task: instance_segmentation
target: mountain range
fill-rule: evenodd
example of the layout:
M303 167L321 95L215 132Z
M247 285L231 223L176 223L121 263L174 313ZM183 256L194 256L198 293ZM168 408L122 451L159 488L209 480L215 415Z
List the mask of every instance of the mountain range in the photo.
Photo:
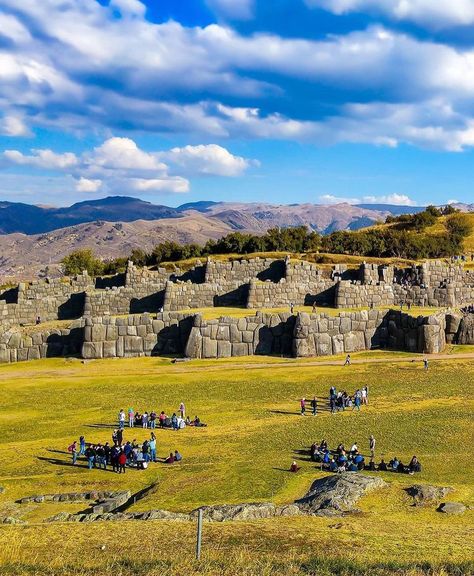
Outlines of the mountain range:
M307 225L316 230L325 233L338 229L354 229L362 227L389 214L398 214L417 211L423 209L415 207L383 205L351 205L347 204L329 205L302 204L276 205L265 203L238 203L202 201L184 204L176 208L154 204L139 199L121 196L113 196L100 199L80 202L68 207L50 207L10 202L0 202L0 234L21 233L30 235L43 233L79 224L101 220L111 222L133 222L139 220L158 220L184 217L197 212L205 216L228 224L232 229L259 232L273 226Z
M135 198L115 196L96 200L84 201L71 206L58 208L0 201L0 275L4 281L9 278L32 278L48 265L50 273L60 273L58 264L65 255L80 248L92 248L99 257L110 258L126 255L135 247L150 250L161 241L172 240L182 243L203 243L210 238L217 239L233 231L261 233L272 227L283 227L303 225L322 233L329 233L336 230L353 230L384 220L387 216L422 211L422 207L390 205L350 204L323 205L307 204L276 205L265 203L214 202L206 201L187 203L175 208L162 205L157 205ZM474 205L459 205L464 211L474 211Z

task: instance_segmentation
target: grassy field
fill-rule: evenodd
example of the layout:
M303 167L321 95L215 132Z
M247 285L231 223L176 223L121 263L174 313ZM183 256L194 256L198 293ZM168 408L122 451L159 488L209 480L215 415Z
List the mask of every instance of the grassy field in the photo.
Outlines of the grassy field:
M0 372L0 460L0 485L7 489L0 496L0 513L29 521L26 526L0 526L0 572L10 574L166 574L186 572L193 574L309 574L386 574L465 574L473 567L462 563L472 560L473 512L449 517L428 508L413 507L403 488L419 482L455 487L455 492L447 498L473 506L472 463L465 455L472 450L473 428L472 422L474 367L472 359L433 360L427 374L419 363L388 353L363 353L353 358L367 361L350 367L272 358L196 361L174 365L164 358L123 359L86 362L56 359L3 366ZM298 451L325 437L331 446L358 441L365 453L370 433L377 437L378 458L397 456L406 462L416 453L424 467L418 477L380 473L391 486L360 500L361 513L343 518L292 518L205 525L203 559L199 565L192 560L195 528L191 523L137 522L90 524L45 524L41 521L61 510L79 511L85 504L15 504L16 498L41 493L128 488L134 493L156 482L155 490L129 510L161 508L184 512L204 504L264 501L287 503L302 495L321 472ZM82 433L92 442L109 440L119 408L175 411L182 399L190 412L209 424L207 428L158 432L158 454L162 457L177 447L185 457L178 466L152 465L145 471L128 470L125 476L97 470L88 471L83 461L73 468L66 447ZM297 415L300 396L325 396L332 384L352 392L361 385L369 385L371 405L358 413L348 412L332 415L324 410L316 417ZM145 429L125 432L125 438L142 440L150 435ZM286 472L295 456L303 467L297 475Z

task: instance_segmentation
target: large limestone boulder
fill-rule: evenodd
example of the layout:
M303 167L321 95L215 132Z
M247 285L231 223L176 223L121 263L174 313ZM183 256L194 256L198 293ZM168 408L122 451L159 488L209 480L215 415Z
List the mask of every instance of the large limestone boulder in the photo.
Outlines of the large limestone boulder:
M449 487L444 487L425 484L417 484L406 489L406 492L413 497L415 504L420 505L436 502L444 498L448 494L454 490Z
M332 475L314 481L306 495L294 503L305 513L318 515L337 514L353 511L358 500L367 493L375 489L386 487L387 483L379 477L366 475L355 472L347 472L339 475Z
M460 344L474 345L474 314L470 314L463 317L460 323L459 330L457 338L457 343Z
M202 339L201 332L199 327L192 327L185 347L184 353L186 357L191 358L201 358L202 354Z
M467 509L468 508L464 505L460 503L454 502L446 502L448 503L443 503L438 507L438 511L447 514L460 514L464 513Z

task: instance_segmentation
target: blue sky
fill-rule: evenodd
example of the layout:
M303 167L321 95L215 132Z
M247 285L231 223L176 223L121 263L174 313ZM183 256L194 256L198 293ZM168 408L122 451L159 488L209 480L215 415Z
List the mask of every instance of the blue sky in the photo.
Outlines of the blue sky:
M216 0L0 0L0 200L60 205L117 193L172 205L198 200L273 202L439 204L451 201L474 202L474 0Z

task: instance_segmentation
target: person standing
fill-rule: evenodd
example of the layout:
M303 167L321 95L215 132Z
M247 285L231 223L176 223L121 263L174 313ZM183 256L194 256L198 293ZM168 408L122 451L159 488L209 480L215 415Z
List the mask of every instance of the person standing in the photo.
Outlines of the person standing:
M99 469L104 468L102 469L106 470L106 457L104 448L100 443L97 447L96 452L96 458Z
M315 416L317 415L317 399L315 395L311 401L312 415Z
M126 453L122 450L121 450L117 457L118 471L118 473L126 473L126 469L125 467L127 460Z
M156 462L157 461L156 456L156 440L154 436L152 436L148 443L149 447L150 455L150 460L154 462Z
M94 466L95 468L95 451L93 446L89 446L86 450L85 452L85 456L87 460L88 464L88 469L91 470Z
M344 365L345 366L351 365L351 358L350 354L347 354Z
M376 441L374 436L372 435L370 435L369 440L369 446L371 457L372 460L375 456L375 451Z
M426 371L428 371L429 367L428 359L426 357L423 359L424 369Z
M305 414L306 403L306 399L303 397L300 402L301 414L302 415L304 416Z
M366 387L363 387L361 390L361 400L363 405L367 405L368 404L367 399L367 391Z
M182 402L181 402L179 407L179 411L182 419L185 419L185 404Z
M74 440L72 444L68 447L68 451L71 453L72 457L72 464L75 465L77 460L77 442Z
M361 399L360 391L359 389L355 392L354 399L354 404L352 410L356 409L359 411L360 411Z
M134 423L135 413L132 407L131 406L128 410L129 427L132 428L134 427Z
M123 409L121 409L118 416L119 428L123 430L125 422L125 413Z
M148 426L148 413L146 410L142 416L142 428L147 428Z
M86 445L85 437L82 435L81 435L79 440L80 448L79 455L85 455Z

